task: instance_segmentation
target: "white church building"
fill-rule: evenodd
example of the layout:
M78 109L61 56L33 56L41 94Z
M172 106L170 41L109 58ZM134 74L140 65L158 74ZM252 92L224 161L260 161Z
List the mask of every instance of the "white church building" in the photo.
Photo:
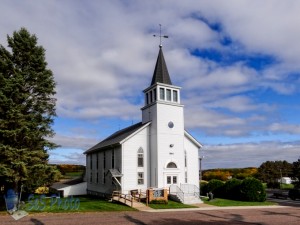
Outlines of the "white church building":
M181 103L181 88L172 84L167 68L161 45L159 45L159 52L152 79L150 86L144 89L145 103L141 109L142 113L142 121L138 123L116 132L89 149L85 151L86 157L87 193L97 195L111 194L113 191L118 190L125 194L132 190L136 189L144 191L149 188L170 188L170 192L178 190L185 192L191 192L192 189L199 193L199 160L198 155L202 146L197 140L184 129L184 107Z

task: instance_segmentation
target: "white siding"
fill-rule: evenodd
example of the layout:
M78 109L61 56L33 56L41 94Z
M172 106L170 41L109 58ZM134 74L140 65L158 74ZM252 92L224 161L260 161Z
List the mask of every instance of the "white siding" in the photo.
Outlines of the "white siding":
M188 182L189 184L193 184L199 187L199 150L197 146L188 138L185 135L184 142L185 149L187 153L187 164Z
M159 103L157 106L157 122L156 120L157 128L157 169L158 173L157 182L157 187L164 187L166 184L166 175L168 174L177 175L178 180L178 184L184 182L184 140L183 142L184 132L183 107L180 105L174 105ZM166 169L167 163L172 161L177 164L178 169ZM171 120L174 124L174 128L169 128L168 124Z
M121 147L119 146L113 148L98 152L93 153L87 155L87 165L86 169L87 177L87 190L102 193L112 193L112 192L115 188L116 187L112 185L112 179L109 173L108 174L109 169L112 169L112 150L114 150L114 167L115 169L119 169L121 171L122 166L121 157ZM105 184L103 183L103 179L104 173L106 174L105 179ZM103 163L104 153L105 155L105 169ZM91 169L90 162L90 157L92 157L92 167ZM90 182L90 178L92 172L92 182ZM98 153L98 169L97 166L97 155ZM97 172L98 174L98 183L97 180Z
M86 195L87 193L86 188L87 190L87 182L83 182L75 185L71 185L63 188L61 188L57 190L63 191L64 195L63 197L73 196L80 195Z
M122 184L123 188L122 189L123 193L128 193L129 190L136 189L143 189L143 190L147 189L149 181L148 180L149 174L147 173L148 161L149 161L148 156L149 154L148 149L148 126L140 131L135 135L126 141L122 146L122 154L123 160L122 171L123 175L122 180ZM139 148L142 148L144 152L144 168L137 168L137 155ZM144 172L144 185L138 185L137 180L138 179L137 174L139 172Z

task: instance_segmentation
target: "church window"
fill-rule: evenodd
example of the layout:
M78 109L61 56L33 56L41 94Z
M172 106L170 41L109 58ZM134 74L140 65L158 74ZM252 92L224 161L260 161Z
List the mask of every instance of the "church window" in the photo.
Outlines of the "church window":
M174 102L178 102L178 92L175 90L173 90L173 100Z
M139 148L138 153L138 167L144 167L144 153L142 148Z
M96 157L96 168L98 171L99 160L99 156L97 152Z
M154 96L154 100L155 102L157 98L156 87L153 91Z
M148 98L148 93L146 93L146 105L150 104L149 103L149 98L148 100L149 96Z
M105 184L106 183L106 179L105 174L106 176L105 171L103 171L103 176L102 183Z
M138 185L143 185L144 183L144 173L142 172L138 172Z
M187 171L185 171L185 183L188 183Z
M167 101L171 101L171 90L169 89L165 90L167 91L166 97L167 95Z
M111 157L112 162L111 160L112 166L110 167L114 168L115 164L115 153L113 148L112 153L112 159Z
M106 154L107 153L103 152L103 169L106 169Z
M165 100L165 89L164 88L160 88L160 100Z
M187 154L185 150L184 155L184 162L186 168L187 166Z
M167 184L171 184L171 176L167 176Z
M153 101L153 94L151 90L150 92L150 103L154 102Z
M177 166L174 162L170 162L169 164L168 162L167 168L177 168Z
M92 177L93 175L91 171L90 176L90 183L92 183Z
M173 184L177 184L177 176L173 176Z
M90 156L90 169L92 170L93 169L92 160L93 156L92 158L92 153Z

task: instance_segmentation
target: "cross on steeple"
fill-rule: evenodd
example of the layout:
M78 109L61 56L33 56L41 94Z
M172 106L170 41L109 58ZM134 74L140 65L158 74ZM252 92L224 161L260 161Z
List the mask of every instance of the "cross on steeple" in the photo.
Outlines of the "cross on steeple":
M160 44L159 46L161 49L162 45L162 38L168 38L168 36L166 35L162 35L161 32L161 26L163 25L159 24L160 28L160 34L158 35L154 35L156 34L152 35L155 37L159 37L160 39Z

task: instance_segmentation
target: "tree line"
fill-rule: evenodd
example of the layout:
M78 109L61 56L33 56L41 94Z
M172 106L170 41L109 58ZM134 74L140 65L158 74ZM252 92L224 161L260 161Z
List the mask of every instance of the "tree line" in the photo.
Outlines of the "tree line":
M252 167L248 168L242 168L222 169L218 169L204 170L202 175L202 179L208 181L215 179L223 181L226 181L233 178L242 180L250 177L258 179L263 182L268 184L266 185L271 188L274 187L279 187L280 183L280 179L283 177L288 177L292 178L296 187L300 187L300 157L296 162L290 163L286 161L267 161L263 163L257 168Z

